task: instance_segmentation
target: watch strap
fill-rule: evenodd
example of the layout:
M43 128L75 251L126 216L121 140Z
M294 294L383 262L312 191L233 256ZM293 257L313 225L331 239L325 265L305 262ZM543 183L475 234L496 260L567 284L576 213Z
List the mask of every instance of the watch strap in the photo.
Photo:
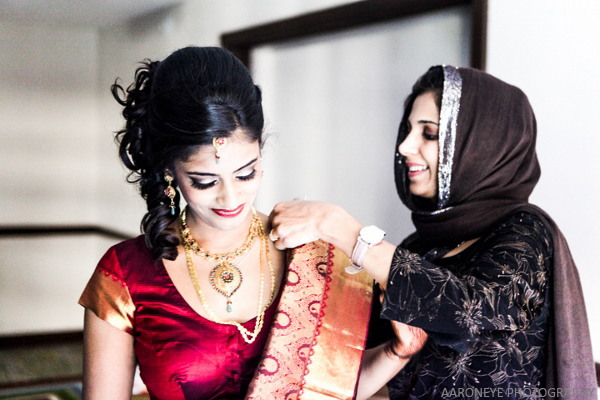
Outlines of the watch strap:
M372 247L379 244L383 239L385 232L373 225L362 228L360 232L353 250L351 257L350 256L351 264L344 270L349 274L355 274L363 270L362 266L363 260L368 250Z
M345 268L345 271L350 274L355 274L363 270L362 263L364 258L368 250L372 245L368 243L360 236L359 236L356 244L353 250L352 255L350 259L352 264Z

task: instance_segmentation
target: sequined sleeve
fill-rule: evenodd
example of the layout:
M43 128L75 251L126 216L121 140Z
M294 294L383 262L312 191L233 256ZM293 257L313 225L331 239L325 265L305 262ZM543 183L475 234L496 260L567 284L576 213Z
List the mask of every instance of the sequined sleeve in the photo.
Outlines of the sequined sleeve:
M499 226L479 244L480 249L465 264L463 269L452 270L438 266L401 247L397 248L394 255L381 314L383 318L394 320L420 327L438 338L448 338L453 345L490 337L499 332L512 332L526 328L542 311L545 299L552 248L551 236L537 216L521 213L506 221Z
M91 310L100 318L104 320L113 326L130 334L133 334L133 316L135 307L132 300L128 289L125 283L117 255L116 250L112 248L102 257L79 300L79 304Z

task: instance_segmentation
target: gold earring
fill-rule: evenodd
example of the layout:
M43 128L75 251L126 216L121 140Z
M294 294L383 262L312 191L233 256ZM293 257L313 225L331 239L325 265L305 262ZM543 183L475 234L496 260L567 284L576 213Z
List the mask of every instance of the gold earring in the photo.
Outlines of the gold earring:
M167 181L168 185L164 192L164 193L170 200L170 209L171 215L175 215L175 206L174 199L176 195L176 191L174 187L172 186L173 178L170 174L166 172L164 176L165 181Z

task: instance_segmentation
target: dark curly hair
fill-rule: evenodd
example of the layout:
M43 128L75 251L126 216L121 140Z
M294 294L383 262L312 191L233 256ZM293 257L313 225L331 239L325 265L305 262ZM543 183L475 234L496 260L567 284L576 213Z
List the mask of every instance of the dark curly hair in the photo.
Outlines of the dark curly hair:
M227 50L216 47L187 47L176 51L162 61L145 60L135 73L135 81L125 89L116 81L111 87L112 94L118 103L123 106L122 114L126 121L125 127L116 133L120 157L127 168L131 170L127 181L139 184L140 193L147 203L147 212L141 221L141 230L145 237L145 241L155 260L163 258L173 260L177 257L178 235L168 228L177 218L179 211L180 193L175 196L176 215L170 215L170 199L163 193L167 186L164 176L166 171L173 171L176 160L186 160L201 146L211 144L214 137L227 137L240 127L252 143L258 141L261 146L264 123L260 89L254 84L247 67ZM173 181L172 185L177 188L177 182Z

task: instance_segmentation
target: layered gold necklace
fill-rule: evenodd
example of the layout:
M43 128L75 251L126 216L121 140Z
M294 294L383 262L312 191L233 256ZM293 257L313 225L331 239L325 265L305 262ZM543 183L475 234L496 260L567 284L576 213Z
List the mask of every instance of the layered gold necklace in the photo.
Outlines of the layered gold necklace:
M219 254L212 254L200 247L192 235L186 222L186 209L180 214L181 224L180 232L186 255L187 266L195 289L202 304L209 317L213 322L236 326L247 343L253 343L263 327L265 311L273 300L275 291L275 277L270 255L267 237L259 217L253 208L253 217L247 238L242 246L229 253ZM192 257L193 252L205 259L214 266L209 275L211 286L219 293L227 298L227 312L232 312L232 304L231 297L239 288L243 279L239 266L244 261L245 257L236 266L230 262L247 253L252 247L257 236L261 242L260 259L260 278L257 317L254 332L250 332L238 322L221 320L210 307L201 289ZM266 258L270 272L271 283L270 298L263 308L264 276L264 265L262 261Z
M184 242L186 244L198 255L210 261L214 261L218 262L225 261L231 261L247 252L252 246L256 237L259 233L259 226L262 227L261 222L254 208L252 210L253 216L249 232L244 243L238 248L231 252L222 254L212 254L199 246L197 242L193 237L186 221L187 208L182 211L180 216L181 222L181 235Z

